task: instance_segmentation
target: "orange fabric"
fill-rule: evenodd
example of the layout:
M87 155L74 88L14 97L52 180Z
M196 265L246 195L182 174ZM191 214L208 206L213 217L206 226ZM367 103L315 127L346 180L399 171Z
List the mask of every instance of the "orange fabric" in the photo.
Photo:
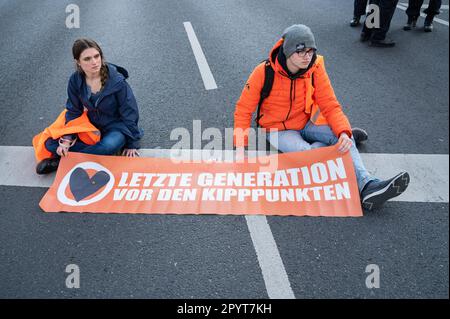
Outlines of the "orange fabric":
M53 123L42 132L34 136L32 143L35 151L35 156L38 163L44 159L52 157L52 154L46 149L45 144L48 138L57 139L63 135L74 134L78 134L78 138L83 142L90 145L93 145L100 141L100 132L88 119L86 111L79 117L65 124L65 116L66 110L64 110Z
M336 145L303 152L296 152L258 157L258 161L242 163L194 161L179 162L169 158L125 158L119 162L116 157L86 154L72 152L61 160L54 182L39 204L42 209L47 212L127 213L168 214L280 215L311 216L362 216L359 192L350 153L340 154Z
M279 39L271 51L269 61L275 72L273 86L270 94L263 102L261 106L259 123L264 128L274 128L280 130L298 130L303 129L307 122L320 110L320 116L313 122L317 125L328 124L337 137L344 132L351 136L351 126L336 97L324 65L324 58L318 55L314 65L301 77L292 82L276 58L272 58L273 52L283 44L283 39ZM240 140L238 128L244 131L251 126L252 115L256 110L265 77L265 61L257 66L251 74L236 105L234 116L235 140L235 146L247 146L249 137L244 133L244 138ZM314 71L314 88L312 84L311 75Z

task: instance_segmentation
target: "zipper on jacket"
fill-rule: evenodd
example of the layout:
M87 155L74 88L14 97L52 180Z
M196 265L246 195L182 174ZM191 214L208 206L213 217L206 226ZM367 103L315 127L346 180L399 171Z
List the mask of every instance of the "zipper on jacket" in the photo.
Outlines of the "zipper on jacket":
M285 120L283 122L283 126L285 121L286 122L288 119L292 108L293 96L293 85L295 85L295 79L289 79L291 80L290 87L290 105L288 113ZM295 91L294 94L295 96Z

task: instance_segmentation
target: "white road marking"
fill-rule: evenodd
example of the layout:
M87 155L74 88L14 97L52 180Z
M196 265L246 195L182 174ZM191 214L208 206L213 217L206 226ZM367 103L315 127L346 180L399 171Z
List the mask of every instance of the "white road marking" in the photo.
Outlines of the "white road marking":
M285 268L269 225L265 216L254 215L247 215L245 216L252 240L263 276L266 288L269 298L274 299L295 299Z
M449 26L449 22L445 20L434 17L434 19L433 21L447 26L447 27ZM397 3L397 8L401 9L402 10L406 11L407 7L407 5L399 3L398 5ZM421 17L425 18L426 16L427 15L422 12L420 14Z
M387 179L392 177L402 171L407 171L410 176L410 183L406 191L401 195L391 200L394 201L417 202L449 202L449 155L425 154L380 154L362 153L361 156L368 171L373 175L381 179Z
M418 202L449 202L449 155L397 154L361 154L368 171L381 178L388 178L393 176L401 170L407 170L411 176L411 181L407 191L395 199L399 201ZM269 298L278 299L296 299L291 287L288 276L266 217L258 215L245 215L246 221L262 273L264 281ZM54 174L39 176L34 172L35 162L33 147L15 146L0 146L0 185L13 186L40 187L49 187L53 181ZM188 159L209 158L210 150L183 150L179 158ZM170 157L172 150L168 149L141 149L141 155L145 157ZM213 160L220 161L232 158L234 152L230 150L214 153ZM262 155L262 153L254 152L248 156Z
M217 89L217 86L205 56L192 26L190 22L183 22L184 26L188 36L195 58L203 80L206 91L207 90Z
M385 154L363 153L361 155L368 171L381 179L387 179L402 171L407 171L411 177L410 185L404 193L392 200L408 202L426 202L449 203L449 154ZM35 173L35 162L33 148L22 146L0 146L0 185L31 187L50 187L55 175L40 176ZM206 158L220 161L233 158L233 150L218 151L212 157L209 150L182 150L181 154L183 159L197 159ZM168 149L143 149L139 151L143 157L170 157L172 150Z

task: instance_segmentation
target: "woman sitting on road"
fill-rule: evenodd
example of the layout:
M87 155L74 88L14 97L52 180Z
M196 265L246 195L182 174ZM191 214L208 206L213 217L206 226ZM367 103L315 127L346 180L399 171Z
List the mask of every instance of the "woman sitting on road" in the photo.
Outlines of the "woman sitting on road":
M45 158L38 163L35 171L39 174L46 174L56 170L61 156L66 156L69 151L101 155L112 155L122 151L122 155L129 157L138 156L139 141L143 135L143 131L138 126L139 113L137 104L131 88L126 81L128 73L124 68L110 63L105 62L102 50L96 42L90 39L78 39L73 43L72 51L76 66L76 71L71 75L68 85L68 96L65 115L65 126L69 126L71 121L80 118L86 110L88 121L100 131L101 137L98 142L92 145L86 144L75 134L69 134L56 138L48 138L45 142L45 149L53 155L49 158ZM32 142L36 149L35 141Z

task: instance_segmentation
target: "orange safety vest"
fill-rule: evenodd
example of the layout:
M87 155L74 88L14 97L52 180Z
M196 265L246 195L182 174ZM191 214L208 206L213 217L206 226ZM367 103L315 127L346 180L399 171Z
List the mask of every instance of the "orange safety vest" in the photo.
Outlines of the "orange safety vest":
M44 159L52 157L52 153L46 149L45 144L48 138L57 139L65 135L74 134L78 134L78 138L83 142L89 145L93 145L100 141L101 137L100 131L90 122L86 111L79 117L70 121L66 124L65 119L66 110L64 110L53 123L42 132L33 137L32 143L35 151L36 162L40 162Z

